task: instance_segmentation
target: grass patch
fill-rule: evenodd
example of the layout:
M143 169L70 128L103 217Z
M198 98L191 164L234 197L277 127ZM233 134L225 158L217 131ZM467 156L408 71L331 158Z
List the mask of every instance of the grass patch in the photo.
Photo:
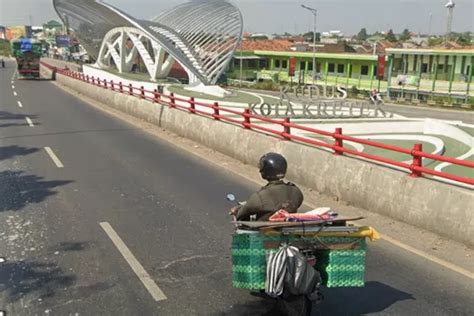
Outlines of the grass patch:
M441 171L448 173L454 174L460 176L471 178L474 178L474 169L467 167L455 165L451 165L446 167ZM465 160L467 161L474 162L474 155L472 155L466 159Z
M417 140L403 140L381 139L374 139L373 141L384 144L389 145L395 146L411 150L416 143L421 143L423 147L423 151L431 153L435 150L435 146L430 143ZM412 159L413 156L402 153L392 151L376 147L364 145L365 147L364 152L370 154L398 161L407 161Z
M252 103L252 104L256 103L260 103L260 100L256 97L246 93L234 91L235 95L233 95L222 98L206 94L187 90L182 87L174 85L174 86L167 87L169 91L182 96L199 98L202 99L206 99L215 101L232 102L237 102L245 104Z
M469 135L474 137L474 128L467 127L463 126L455 126L458 128L469 134Z

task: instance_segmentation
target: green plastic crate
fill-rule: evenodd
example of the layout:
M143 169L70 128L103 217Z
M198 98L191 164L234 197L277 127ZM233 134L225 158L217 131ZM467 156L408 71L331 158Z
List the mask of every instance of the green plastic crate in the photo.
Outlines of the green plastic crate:
M316 269L320 272L323 282L328 288L341 287L363 287L365 283L365 275L366 243L364 238L345 238L346 242L355 242L359 243L359 248L352 250L323 250L319 251L315 254L316 258ZM335 242L335 240L328 240L327 243Z
M265 288L266 272L266 259L268 252L276 250L265 250L265 242L269 241L280 242L290 242L303 239L311 239L306 237L288 236L266 236L261 234L251 233L247 234L241 233L233 235L232 248L233 278L233 286L239 288L257 290ZM323 284L329 287L350 287L363 286L365 277L365 262L366 246L364 238L328 237L319 237L319 240L327 244L340 243L359 243L358 249L354 250L321 250L316 253L317 261L316 267L320 272L323 280Z

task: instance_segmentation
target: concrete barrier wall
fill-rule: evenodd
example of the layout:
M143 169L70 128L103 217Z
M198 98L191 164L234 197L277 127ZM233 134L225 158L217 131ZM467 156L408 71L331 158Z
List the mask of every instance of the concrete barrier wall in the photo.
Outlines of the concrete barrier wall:
M44 57L40 59L52 66L59 68L63 68L66 66L71 70L77 71L81 71L82 66L76 63L59 60L51 58L44 58Z
M312 188L317 191L349 202L353 205L403 221L464 243L474 247L474 211L472 205L474 194L471 190L422 178L415 179L402 172L354 158L343 156L336 156L319 149L251 131L235 125L215 121L209 118L191 114L137 98L90 85L58 74L57 81L61 84L111 107L169 130L177 134L193 140L246 163L255 165L262 154L271 151L281 152L288 159L290 166L287 178L296 183Z

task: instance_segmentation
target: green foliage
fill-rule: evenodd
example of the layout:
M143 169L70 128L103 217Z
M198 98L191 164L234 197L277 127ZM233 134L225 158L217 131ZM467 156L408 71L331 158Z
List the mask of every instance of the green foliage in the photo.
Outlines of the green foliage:
M279 85L275 83L274 82L269 80L267 80L260 82L256 83L255 87L256 89L267 90L275 90L275 91L279 90Z
M349 92L353 97L357 96L360 92L358 88L356 87L358 86L353 85L350 90Z
M5 56L11 55L10 54L10 45L9 41L2 39L0 39L0 55Z
M401 35L400 36L400 40L402 41L406 41L410 39L411 38L410 31L408 29L404 29Z
M365 41L369 36L367 32L366 28L362 28L357 35L357 39L361 41Z
M437 46L443 43L444 41L445 40L441 37L430 37L428 40L428 45L429 47L436 46Z
M457 39L456 37L456 42L459 44L464 46L471 45L472 40L472 36L471 32L466 32L458 34Z
M313 36L314 32L306 32L308 33L304 33L303 36L304 37L306 41L311 42L313 41ZM320 32L316 32L316 42L320 42L321 38L321 34Z
M395 36L395 34L394 34L392 29L390 29L387 33L385 37L385 39L391 42L397 42L397 38Z

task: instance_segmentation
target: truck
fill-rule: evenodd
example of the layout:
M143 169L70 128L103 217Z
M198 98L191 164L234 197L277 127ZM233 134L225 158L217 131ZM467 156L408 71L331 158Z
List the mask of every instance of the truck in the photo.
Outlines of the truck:
M11 50L12 56L16 59L19 78L32 78L36 79L40 77L40 58L42 55L42 45L40 41L34 39L28 38L21 38L16 40L11 41Z

